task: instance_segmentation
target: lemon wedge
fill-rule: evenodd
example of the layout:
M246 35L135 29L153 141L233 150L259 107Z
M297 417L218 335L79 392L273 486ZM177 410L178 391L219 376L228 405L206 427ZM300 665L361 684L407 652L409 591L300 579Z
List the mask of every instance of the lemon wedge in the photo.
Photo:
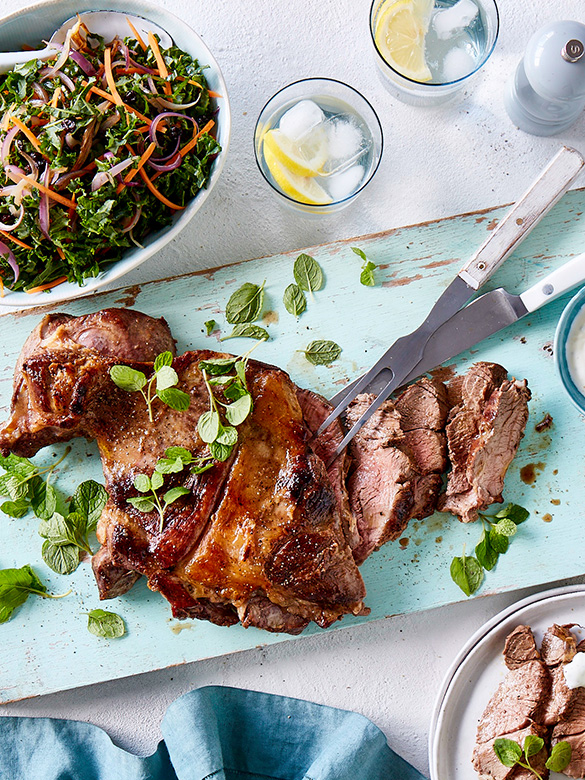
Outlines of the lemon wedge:
M434 7L434 0L388 0L381 6L375 26L375 41L380 53L389 65L406 77L419 82L428 82L433 78L425 59L425 37L428 30L432 11Z
M264 149L268 148L274 157L293 174L305 177L315 177L321 172L326 162L328 153L326 132L320 127L313 130L300 142L291 141L280 129L269 130L264 137Z
M266 143L267 133L264 139L263 150L264 158L269 171L278 187L289 197L299 202L309 204L327 204L332 202L331 198L323 188L317 183L313 177L299 175L293 172L279 160L273 151L270 143Z

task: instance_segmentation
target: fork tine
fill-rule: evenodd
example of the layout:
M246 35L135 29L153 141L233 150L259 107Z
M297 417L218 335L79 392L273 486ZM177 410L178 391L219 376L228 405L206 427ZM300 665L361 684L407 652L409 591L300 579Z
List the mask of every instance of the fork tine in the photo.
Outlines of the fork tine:
M333 410L320 426L314 435L314 439L318 437L343 413L358 394L365 390L378 375L384 371L392 371L388 368L386 355L384 355L370 370L359 379L348 387L346 392L342 397Z
M355 423L336 448L335 453L326 464L327 469L345 449L349 443L368 420L387 399L391 395L394 390L394 381L392 380L387 383L385 388L381 391L362 415Z

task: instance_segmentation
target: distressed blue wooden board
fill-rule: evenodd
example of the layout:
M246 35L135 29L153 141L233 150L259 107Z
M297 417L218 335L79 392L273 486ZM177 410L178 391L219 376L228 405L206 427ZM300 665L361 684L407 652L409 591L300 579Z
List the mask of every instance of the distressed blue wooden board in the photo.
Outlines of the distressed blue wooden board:
M56 308L77 315L112 305L129 305L154 316L166 316L181 350L193 348L225 348L212 337L205 337L203 323L212 318L223 324L223 309L229 296L243 281L266 282L265 322L272 339L258 348L257 357L285 368L297 383L329 396L371 364L395 338L415 327L472 250L481 243L506 209L497 209L309 249L326 270L326 288L309 300L308 311L297 321L282 308L282 292L292 279L294 252L77 300ZM205 622L173 620L167 602L140 582L127 595L105 605L124 616L129 634L110 643L87 633L85 613L99 604L88 560L72 576L56 576L42 562L36 520L31 516L21 519L0 518L0 568L32 564L53 593L73 592L57 602L31 597L0 630L0 700L9 701L242 650L291 638L242 627L220 628ZM453 364L462 372L476 359L500 361L517 377L527 377L533 393L528 431L506 480L505 496L532 511L506 555L488 576L478 596L583 574L584 420L570 404L555 373L550 345L565 298L488 340L469 353L458 357ZM337 628L455 602L465 597L449 578L449 560L463 548L472 549L482 532L478 525L464 526L450 516L437 514L423 521L411 523L403 538L375 553L362 567L371 614L364 618L345 618ZM512 291L521 291L556 266L584 250L585 191L573 191L563 199L494 277L493 286L504 285ZM47 310L37 310L1 316L0 412L4 418L8 408L13 368L24 339ZM78 441L58 473L58 486L69 492L83 479L102 477L96 445ZM311 339L335 339L343 348L341 359L329 368L310 366L300 351ZM349 247L359 245L380 268L375 289L359 285L360 261ZM537 463L535 483L528 485L521 480L520 468ZM533 427L548 412L555 420L551 430L538 434ZM63 447L38 453L36 462L49 462ZM248 348L249 341L235 340L224 344L236 353ZM304 635L322 631L312 626Z

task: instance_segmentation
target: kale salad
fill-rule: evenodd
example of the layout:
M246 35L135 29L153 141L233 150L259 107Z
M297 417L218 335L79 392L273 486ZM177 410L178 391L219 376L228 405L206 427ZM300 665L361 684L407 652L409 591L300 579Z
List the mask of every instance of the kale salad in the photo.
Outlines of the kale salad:
M33 60L0 77L0 290L39 292L66 281L83 285L85 279L96 276L149 234L166 226L208 182L212 163L221 149L213 135L217 108L213 99L222 97L208 90L203 67L187 53L174 46L164 50L151 32L144 41L128 20L131 35L108 42L79 22L69 31L58 55L48 62Z

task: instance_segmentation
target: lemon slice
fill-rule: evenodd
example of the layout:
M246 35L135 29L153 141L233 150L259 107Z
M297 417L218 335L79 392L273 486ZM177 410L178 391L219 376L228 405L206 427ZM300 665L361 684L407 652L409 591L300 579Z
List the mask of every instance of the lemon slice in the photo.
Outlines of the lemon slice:
M313 177L301 176L290 171L275 155L271 148L270 143L266 145L266 137L265 135L263 150L265 162L275 182L282 192L298 202L309 204L327 204L333 202L325 190L317 183Z
M433 78L425 59L425 36L428 31L434 0L389 0L381 6L375 29L375 40L380 53L390 66L406 77L419 82L427 82Z
M293 142L278 129L269 130L264 137L264 148L270 150L275 158L292 173L304 177L313 177L319 175L327 159L327 137L324 128L320 127L313 130L300 142Z

